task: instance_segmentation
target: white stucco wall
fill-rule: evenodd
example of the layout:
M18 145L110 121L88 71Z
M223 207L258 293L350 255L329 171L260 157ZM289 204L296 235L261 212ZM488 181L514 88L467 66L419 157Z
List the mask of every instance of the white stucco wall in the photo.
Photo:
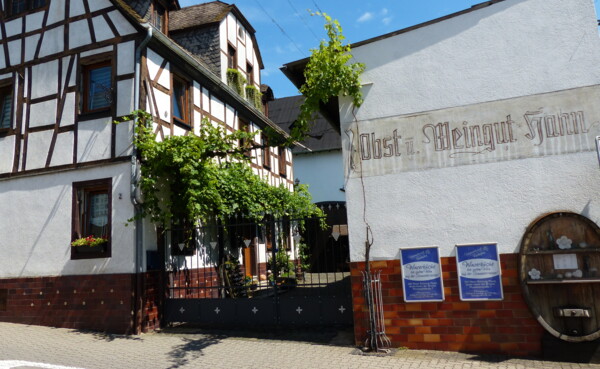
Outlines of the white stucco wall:
M357 112L358 127L367 120L398 117L398 129L402 136L402 123L409 124L413 114L470 105L465 111L477 112L480 103L600 84L600 46L593 0L566 2L559 0L507 0L488 7L402 34L356 47L352 51L355 60L365 63L367 68L363 76L365 103ZM581 153L562 153L480 164L442 162L405 169L393 168L381 174L373 173L361 179L346 166L346 175L350 175L346 191L352 261L364 260L365 225L363 221L363 182L366 196L366 219L373 231L374 244L371 254L374 259L398 258L398 247L439 245L443 256L452 256L455 243L497 242L501 253L516 252L525 228L539 216L547 212L565 210L582 214L600 223L600 208L596 199L600 176L596 153L590 149L594 136L590 133L582 136ZM352 117L346 103L342 108L342 130L350 129ZM349 158L350 141L343 133L344 157ZM587 116L587 121L593 126L600 120L600 116ZM577 101L564 101L566 110ZM498 111L498 116L502 119L504 111ZM418 124L436 123L424 121Z
M0 240L0 249L4 255L0 260L1 278L91 274L134 273L134 225L125 226L127 220L133 216L133 207L129 196L130 176L130 163L121 164L4 180L0 180ZM112 254L110 258L71 260L72 182L112 177ZM25 209L28 211L15 211L18 209Z
M344 166L341 150L334 150L330 151L318 152L308 154L294 155L294 171L295 175L294 179L299 179L301 184L308 184L313 202L332 201L345 201L345 193L339 190L344 187L344 174L343 170Z

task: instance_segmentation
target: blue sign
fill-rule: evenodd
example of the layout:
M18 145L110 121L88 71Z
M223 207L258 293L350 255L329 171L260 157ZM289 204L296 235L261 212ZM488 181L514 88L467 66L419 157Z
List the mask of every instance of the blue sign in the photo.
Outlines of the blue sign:
M460 299L464 301L483 300L503 300L503 295L500 262L496 243L490 244L480 244L456 245L456 257L460 296Z
M401 249L401 257L402 275L404 294L404 302L444 301L444 294L438 247L434 246L432 247L425 247Z

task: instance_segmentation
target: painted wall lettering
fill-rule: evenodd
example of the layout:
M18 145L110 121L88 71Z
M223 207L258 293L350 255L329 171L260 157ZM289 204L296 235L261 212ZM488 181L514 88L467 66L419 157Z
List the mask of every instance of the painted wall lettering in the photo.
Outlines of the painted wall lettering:
M350 155L350 176L357 176L361 170L364 176L381 175L389 173L464 165L595 150L595 136L600 133L600 85L459 107L411 115L361 121L346 128L346 155ZM362 165L356 165L360 159Z

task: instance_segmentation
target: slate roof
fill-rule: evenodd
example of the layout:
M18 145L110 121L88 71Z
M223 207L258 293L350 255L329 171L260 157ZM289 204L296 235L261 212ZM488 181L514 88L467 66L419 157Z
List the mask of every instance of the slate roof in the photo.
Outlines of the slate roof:
M341 149L341 139L340 135L331 125L328 121L319 114L317 119L312 127L308 137L301 143L314 152L333 150L337 150ZM299 113L299 108L305 98L302 96L292 96L276 99L269 103L269 119L288 133L290 132L290 127L297 117ZM296 146L292 151L296 154L308 153L309 151L303 148Z
M169 31L172 32L189 28L198 27L209 24L219 22L233 9L233 6L220 1L211 2L183 8L177 11L173 11L169 13Z
M263 69L264 65L258 43L255 35L256 31L237 7L233 4L228 4L221 1L210 2L182 8L179 10L169 12L169 32L173 34L184 31L200 28L212 24L220 22L231 12L244 27L252 39L255 49L257 59L261 69Z

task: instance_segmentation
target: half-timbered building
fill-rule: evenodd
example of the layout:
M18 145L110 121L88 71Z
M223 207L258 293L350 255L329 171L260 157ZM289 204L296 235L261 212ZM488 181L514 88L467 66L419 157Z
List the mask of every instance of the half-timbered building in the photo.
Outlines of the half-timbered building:
M153 225L144 221L126 225L136 213L138 166L135 149L132 144L133 123L112 124L114 120L140 108L151 113L158 138L197 132L203 118L221 124L230 130L245 129L253 131L269 126L279 130L265 115L263 107L227 85L228 69L238 70L246 79L246 91L250 85L260 91L260 71L263 67L253 28L235 6L218 1L182 9L176 0L3 0L0 4L0 248L0 320L5 321L121 332L133 332L158 326L159 306L157 276L150 272L160 240ZM292 187L291 156L287 148L254 149L252 167L271 184ZM89 235L106 238L107 242L97 247L84 248L71 246L71 241ZM259 264L260 260L248 258L241 261Z

